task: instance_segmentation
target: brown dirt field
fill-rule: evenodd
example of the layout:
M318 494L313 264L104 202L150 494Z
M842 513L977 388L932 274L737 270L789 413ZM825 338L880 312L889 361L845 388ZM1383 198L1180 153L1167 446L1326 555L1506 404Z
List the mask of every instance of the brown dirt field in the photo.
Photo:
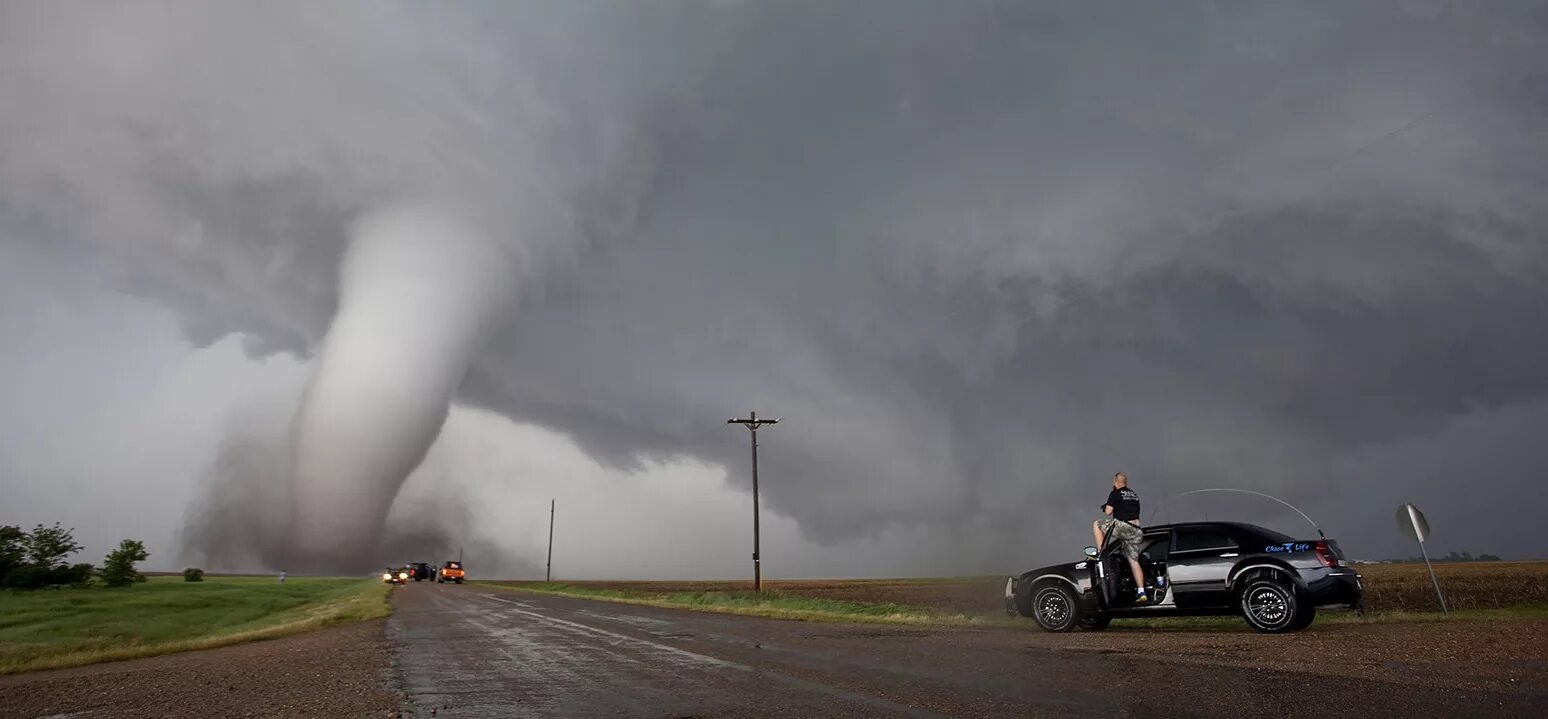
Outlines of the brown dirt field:
M27 673L0 677L0 719L59 715L77 717L243 717L266 716L397 717L401 697L384 687L390 682L391 662L382 620L330 628L295 636L216 649L67 669Z
M1283 635L1262 635L1244 627L1227 631L1188 629L1167 630L1161 621L1149 626L1126 626L1124 621L1115 622L1109 631L1056 634L1029 631L1022 635L1033 646L1061 651L1151 657L1163 661L1230 666L1360 678L1393 683L1467 689L1548 691L1548 619L1510 619L1498 620L1415 621L1387 623L1331 624L1316 623L1306 630Z
M1003 575L987 577L856 580L773 580L763 582L767 590L809 597L851 601L900 604L967 616L1002 614ZM1526 606L1548 607L1548 561L1448 563L1435 565L1436 574L1452 610L1502 609ZM1368 609L1373 612L1434 612L1439 608L1424 564L1389 564L1385 565L1356 565L1366 584ZM659 595L680 592L750 591L751 581L570 581L565 584L645 595ZM539 586L541 582L511 582Z
M1435 563L1435 571L1450 608L1459 610L1508 608L1526 605L1548 605L1548 561ZM1355 565L1367 584L1367 603L1374 611L1437 611L1438 605L1425 564Z

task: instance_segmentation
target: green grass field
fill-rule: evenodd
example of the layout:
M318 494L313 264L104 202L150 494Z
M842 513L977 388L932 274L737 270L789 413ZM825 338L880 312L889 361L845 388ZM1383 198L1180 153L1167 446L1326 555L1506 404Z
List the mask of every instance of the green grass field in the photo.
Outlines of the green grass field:
M148 582L121 589L96 588L0 593L0 674L63 667L213 647L286 635L336 623L385 617L390 611L387 601L389 586L378 581L354 579L292 578L282 585L273 578L207 577L204 582L188 583L177 577L152 577Z
M500 582L508 588L622 602L791 619L923 624L1031 626L1026 620L1006 616L1003 607L1004 576L862 580L766 580L763 594L752 592L747 581L591 581L556 584L537 582ZM1548 616L1548 562L1483 562L1435 567L1452 609L1451 619L1541 619ZM1358 565L1365 578L1368 610L1363 616L1348 612L1322 612L1317 622L1349 623L1436 621L1446 618L1437 609L1425 566L1419 565ZM1236 617L1121 619L1117 625L1135 628L1190 630L1234 629L1246 626Z
M793 592L769 590L763 592L707 590L671 591L625 590L596 586L533 582L482 582L481 586L635 604L684 608L704 611L784 619L870 623L916 624L922 623L955 625L982 623L979 619L927 607L885 602L850 601L808 596Z

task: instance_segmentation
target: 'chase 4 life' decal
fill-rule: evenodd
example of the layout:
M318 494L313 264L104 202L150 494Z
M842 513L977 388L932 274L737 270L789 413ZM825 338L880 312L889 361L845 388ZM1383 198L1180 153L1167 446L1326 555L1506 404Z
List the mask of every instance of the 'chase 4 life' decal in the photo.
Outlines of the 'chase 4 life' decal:
M1267 546L1264 551L1268 553L1282 553L1306 551L1310 550L1313 546L1309 543L1303 542L1289 542L1280 544Z

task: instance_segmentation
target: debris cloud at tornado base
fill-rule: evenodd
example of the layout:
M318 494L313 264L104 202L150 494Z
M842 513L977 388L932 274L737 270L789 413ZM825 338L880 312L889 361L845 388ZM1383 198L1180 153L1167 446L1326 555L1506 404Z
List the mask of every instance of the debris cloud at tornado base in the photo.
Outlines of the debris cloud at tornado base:
M271 395L236 408L226 420L224 435L198 492L184 512L183 526L177 536L179 562L218 571L287 571L293 574L341 575L375 571L413 561L439 562L465 555L480 577L532 577L541 571L538 562L490 538L500 528L481 525L452 461L457 450L432 448L416 469L394 490L396 498L379 533L379 543L348 557L325 547L300 545L290 531L294 499L290 475L293 427L302 389L298 384L293 392Z

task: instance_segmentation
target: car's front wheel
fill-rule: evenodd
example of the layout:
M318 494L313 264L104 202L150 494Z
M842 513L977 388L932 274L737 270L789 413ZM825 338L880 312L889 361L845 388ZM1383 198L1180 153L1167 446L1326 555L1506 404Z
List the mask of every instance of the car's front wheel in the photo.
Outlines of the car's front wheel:
M1268 576L1261 576L1252 579L1245 585L1239 596L1239 608L1246 622L1255 630L1266 633L1278 633L1304 628L1309 622L1307 608L1303 608L1295 588L1287 582Z
M1076 627L1081 621L1079 607L1074 593L1067 587L1061 584L1049 583L1034 588L1032 594L1032 616L1042 629L1051 632L1067 632Z

